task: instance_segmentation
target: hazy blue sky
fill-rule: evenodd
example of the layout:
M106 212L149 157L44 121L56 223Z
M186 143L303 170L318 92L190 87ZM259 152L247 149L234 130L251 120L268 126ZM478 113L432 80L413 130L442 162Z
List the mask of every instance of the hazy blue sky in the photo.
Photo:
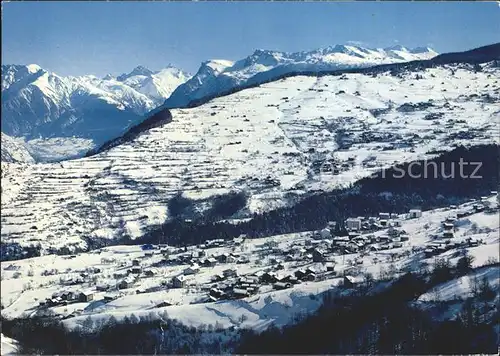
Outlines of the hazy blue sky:
M14 2L2 4L2 63L30 64L35 63L62 75L97 74L120 74L140 64L157 70L169 63L195 73L201 61L214 58L239 59L251 54L256 48L289 51L306 50L354 41L358 41L367 46L384 47L399 44L409 47L430 46L439 52L463 50L500 41L500 8L496 2L425 2L421 3L369 2L302 2L244 2L67 2Z

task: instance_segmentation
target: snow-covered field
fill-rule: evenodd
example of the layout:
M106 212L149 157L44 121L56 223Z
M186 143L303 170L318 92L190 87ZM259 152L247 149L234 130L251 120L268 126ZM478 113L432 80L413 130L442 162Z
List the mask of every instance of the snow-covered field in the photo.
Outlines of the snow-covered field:
M490 212L474 212L474 205L481 204L492 207L497 206L497 197L493 195L479 203L474 201L458 206L423 212L421 217L412 219L398 218L402 226L365 233L350 242L363 242L359 251L341 255L334 247L336 238L316 239L311 231L256 239L236 239L217 246L192 246L186 250L167 246L145 251L139 246L114 246L72 256L52 255L1 263L1 290L2 316L6 318L29 316L48 309L62 316L69 327L84 324L89 315L93 321L106 320L112 315L119 320L126 316L150 315L155 318L174 318L188 325L217 324L224 327L247 327L260 330L272 324L283 325L292 322L296 316L311 313L321 305L321 293L337 288L343 281L343 275L363 276L370 272L377 280L390 270L396 273L417 270L433 263L435 258L444 258L455 264L461 256L461 250L465 248L473 259L473 266L477 267L498 258L499 242L499 219L498 210ZM251 276L261 276L259 292L242 299L213 301L208 298L210 288L220 289L237 285L237 278L244 277L247 281ZM274 290L273 285L261 280L263 272L273 272L279 280L309 268L315 270L316 280L303 281L283 290ZM430 291L419 298L424 302L438 295L445 299L458 296L466 297L469 292L469 276L436 287L440 292ZM48 299L57 298L57 293L82 291L93 294L93 300L64 303L58 301L56 305L40 308L39 303ZM233 255L235 259L200 268L197 274L185 274L190 265L188 261L201 263L211 256L217 257ZM462 213L467 214L454 222L454 237L448 240L442 237L444 220ZM498 286L498 266L477 272L487 276L493 287ZM130 277L134 263L140 266L140 271L130 284L118 289L120 282ZM324 262L314 262L310 251L315 248L326 251ZM235 269L239 277L227 276L219 281L212 280L214 276L223 274L229 269ZM444 249L437 257L426 257L424 250L432 247ZM172 279L182 275L186 278L183 286L176 288L171 284ZM400 236L385 242L392 229L399 231Z
M250 196L248 206L232 218L247 218L252 214L288 204L290 200L314 190L328 190L345 185L384 167L390 167L395 163L428 157L433 150L450 150L458 144L473 145L500 141L498 134L499 69L485 64L480 72L455 66L438 67L396 76L387 73L378 75L348 74L340 76L310 77L298 76L274 82L216 99L200 107L172 110L173 122L145 132L136 139L92 157L51 164L2 164L2 219L1 234L3 242L15 242L21 245L40 244L43 250L65 246L87 246L84 237L107 239L126 235L135 238L141 236L153 225L160 224L169 219L168 202L178 192L195 201L234 191L246 191ZM318 166L332 161L338 172L326 172ZM202 213L210 204L197 204Z

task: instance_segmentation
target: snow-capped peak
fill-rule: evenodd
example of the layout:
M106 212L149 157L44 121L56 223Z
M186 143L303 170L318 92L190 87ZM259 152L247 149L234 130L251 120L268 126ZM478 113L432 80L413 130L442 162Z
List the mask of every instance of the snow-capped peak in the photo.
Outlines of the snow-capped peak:
M38 65L36 64L30 64L26 66L27 69L29 73L35 73L43 69Z
M389 51L396 51L409 52L407 48L401 45L395 45L390 47L384 48L384 50Z

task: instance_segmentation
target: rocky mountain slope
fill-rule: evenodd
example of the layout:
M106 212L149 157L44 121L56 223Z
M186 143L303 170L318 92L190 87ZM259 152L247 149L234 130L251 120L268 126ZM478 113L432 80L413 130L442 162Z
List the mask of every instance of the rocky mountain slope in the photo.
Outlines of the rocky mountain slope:
M25 143L22 139L18 139L11 137L1 132L1 162L34 163L34 160Z
M169 204L175 196L191 200L194 204L193 216L202 215L214 205L213 197L242 193L246 196L245 205L228 218L249 218L253 213L266 211L293 203L305 194L316 191L328 191L345 185L395 163L425 158L461 145L499 143L497 126L500 70L495 63L485 63L479 67L467 64L443 65L429 68L371 74L355 73L333 76L294 76L218 98L196 108L171 110L172 119L166 123L134 135L131 140L90 157L61 163L26 166L8 164L2 165L2 239L3 243L40 244L43 250L65 246L84 247L91 241L125 237L138 238L151 228L172 218Z

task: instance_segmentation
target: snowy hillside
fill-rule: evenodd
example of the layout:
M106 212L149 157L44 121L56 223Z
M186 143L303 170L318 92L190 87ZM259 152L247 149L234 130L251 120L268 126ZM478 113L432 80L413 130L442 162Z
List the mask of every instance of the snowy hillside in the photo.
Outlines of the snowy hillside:
M2 334L0 334L1 346L0 351L1 349L1 355L4 356L10 356L18 354L18 345L17 341L5 336Z
M34 163L34 160L29 151L24 141L21 139L14 138L7 135L2 132L1 135L1 162Z
M353 46L338 45L306 52L289 53L265 50L256 50L251 56L235 62L224 60L215 60L204 62L196 74L189 80L177 88L164 104L165 107L172 108L184 107L193 100L226 92L237 87L263 82L289 72L298 72L334 70L338 69L364 67L380 64L401 62L424 59L430 59L438 54L431 49L423 48L408 49L401 46L397 46L384 49L371 49Z
M93 146L120 135L130 126L143 120L143 115L163 102L173 89L188 78L184 73L171 67L156 73L140 76L136 71L124 76L120 76L121 81L112 77L100 78L91 75L78 77L62 77L43 69L36 65L3 65L2 70L2 131L10 136L23 137L28 141L35 139L49 139L66 140L64 146L70 151L61 158L70 158L82 150L78 144L72 148L74 141L83 140L90 141ZM42 155L41 160L49 160L61 155L50 151L48 157Z
M242 192L248 195L247 205L232 218L247 218L256 212L266 211L290 204L309 192L321 190L326 191L345 185L395 163L426 158L438 151L450 151L457 145L476 145L491 142L500 143L498 135L498 113L500 68L486 63L480 70L469 65L449 65L400 73L387 72L376 75L355 74L315 77L297 76L266 84L213 100L196 108L172 110L172 122L146 131L133 140L93 156L56 164L23 165L9 164L2 165L2 239L3 243L40 244L43 250L65 246L86 247L88 240L109 239L127 236L133 239L140 237L150 228L171 219L168 203L180 193L195 202L195 214L203 214L212 204L208 198L233 192ZM330 163L331 170L322 170L321 165Z

